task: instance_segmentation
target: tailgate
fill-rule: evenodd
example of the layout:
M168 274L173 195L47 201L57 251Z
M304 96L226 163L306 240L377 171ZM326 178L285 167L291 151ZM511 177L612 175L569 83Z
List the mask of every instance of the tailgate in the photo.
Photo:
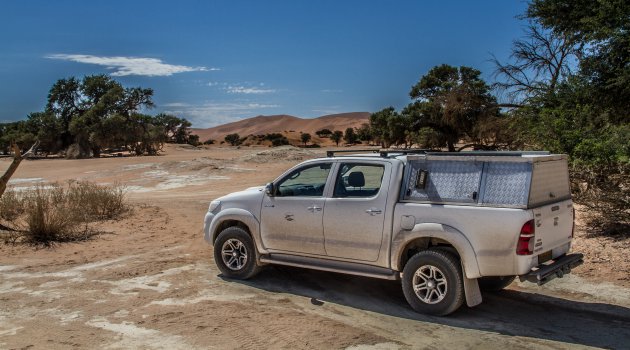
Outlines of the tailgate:
M572 240L573 222L573 207L572 200L565 200L533 209L535 228L535 234L534 255L539 255L543 254L548 256L539 258L540 262L557 257L561 253L557 252L552 253L553 249L566 244Z

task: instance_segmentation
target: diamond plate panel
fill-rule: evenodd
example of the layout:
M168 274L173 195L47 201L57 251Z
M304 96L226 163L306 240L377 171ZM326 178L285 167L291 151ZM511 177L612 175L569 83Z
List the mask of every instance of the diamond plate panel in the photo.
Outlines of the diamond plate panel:
M487 205L501 205L518 206L527 207L531 177L531 163L499 162L486 162L484 181L485 185L482 190L481 203Z
M471 203L477 202L472 193L478 192L480 183L483 166L483 162L467 161L431 161L424 164L419 164L413 167L409 181L410 197L415 200L437 202L448 202ZM428 179L425 191L414 188L419 169L426 169L428 172Z

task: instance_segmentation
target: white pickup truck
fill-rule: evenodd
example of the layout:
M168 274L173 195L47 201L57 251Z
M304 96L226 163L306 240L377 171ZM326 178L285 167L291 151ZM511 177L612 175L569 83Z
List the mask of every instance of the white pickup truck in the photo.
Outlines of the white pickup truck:
M466 152L454 153L398 151L379 151L344 156L341 152L328 152L328 157L306 161L290 169L268 185L226 195L211 202L204 223L205 240L214 246L214 260L223 275L230 278L245 279L253 277L264 264L278 264L387 279L400 279L405 297L414 310L427 314L446 315L456 311L465 301L469 307L481 303L481 290L499 290L510 284L517 276L522 280L543 284L555 277L561 277L583 262L581 254L569 254L573 233L573 207L570 191L566 156L537 152Z

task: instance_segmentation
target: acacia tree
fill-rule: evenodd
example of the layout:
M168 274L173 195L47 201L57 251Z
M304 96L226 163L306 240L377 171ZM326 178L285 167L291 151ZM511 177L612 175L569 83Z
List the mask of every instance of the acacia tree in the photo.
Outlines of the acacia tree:
M342 131L338 130L336 130L331 134L330 138L334 143L335 141L336 146L339 146L339 142L342 140L344 135Z
M371 114L369 119L370 123L370 127L372 134L376 141L380 143L382 148L388 148L392 144L392 140L390 136L390 127L389 120L395 118L398 114L394 108L395 107L390 106L372 114Z
M354 129L350 127L346 129L346 130L343 137L345 142L350 145L355 144L357 140L357 135L354 130Z
M305 147L310 140L311 140L312 136L308 133L302 133L300 137L302 142L304 143L304 145Z
M89 150L97 157L103 148L111 145L112 141L104 126L110 118L115 118L123 124L133 124L132 115L142 108L149 108L153 107L152 97L153 89L133 88L125 88L118 82L106 75L85 76L80 82L77 78L62 79L57 81L50 90L46 112L54 116L59 122L62 147L66 148L75 143L81 150L81 156L87 155Z
M509 63L502 63L494 56L492 60L495 66L495 76L498 80L496 86L507 93L513 103L506 103L501 106L518 108L523 106L522 102L530 98L537 97L543 98L556 90L559 83L565 80L567 76L571 74L570 64L581 50L583 44L576 44L564 35L560 36L542 28L537 23L530 23L525 32L525 37L514 41Z
M359 128L355 128L356 130L357 138L362 141L372 141L372 131L369 124L367 123L362 123L362 124Z
M402 114L408 117L414 131L427 127L437 131L450 151L456 151L455 145L460 139L465 138L476 144L481 142L479 136L476 132L478 123L482 123L486 118L499 116L499 110L495 96L490 95L490 88L480 76L481 72L473 68L464 66L457 67L444 64L433 68L414 85L410 92L410 97L415 100L404 109Z

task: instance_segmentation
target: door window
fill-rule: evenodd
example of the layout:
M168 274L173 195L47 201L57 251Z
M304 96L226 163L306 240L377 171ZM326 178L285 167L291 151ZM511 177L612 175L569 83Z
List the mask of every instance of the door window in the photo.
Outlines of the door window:
M381 185L384 172L384 165L380 164L370 164L346 163L341 165L335 183L334 197L373 197L379 192Z
M321 163L300 168L293 171L278 183L276 192L276 196L287 197L296 196L319 197L323 196L323 194L327 178L331 168L331 163Z

